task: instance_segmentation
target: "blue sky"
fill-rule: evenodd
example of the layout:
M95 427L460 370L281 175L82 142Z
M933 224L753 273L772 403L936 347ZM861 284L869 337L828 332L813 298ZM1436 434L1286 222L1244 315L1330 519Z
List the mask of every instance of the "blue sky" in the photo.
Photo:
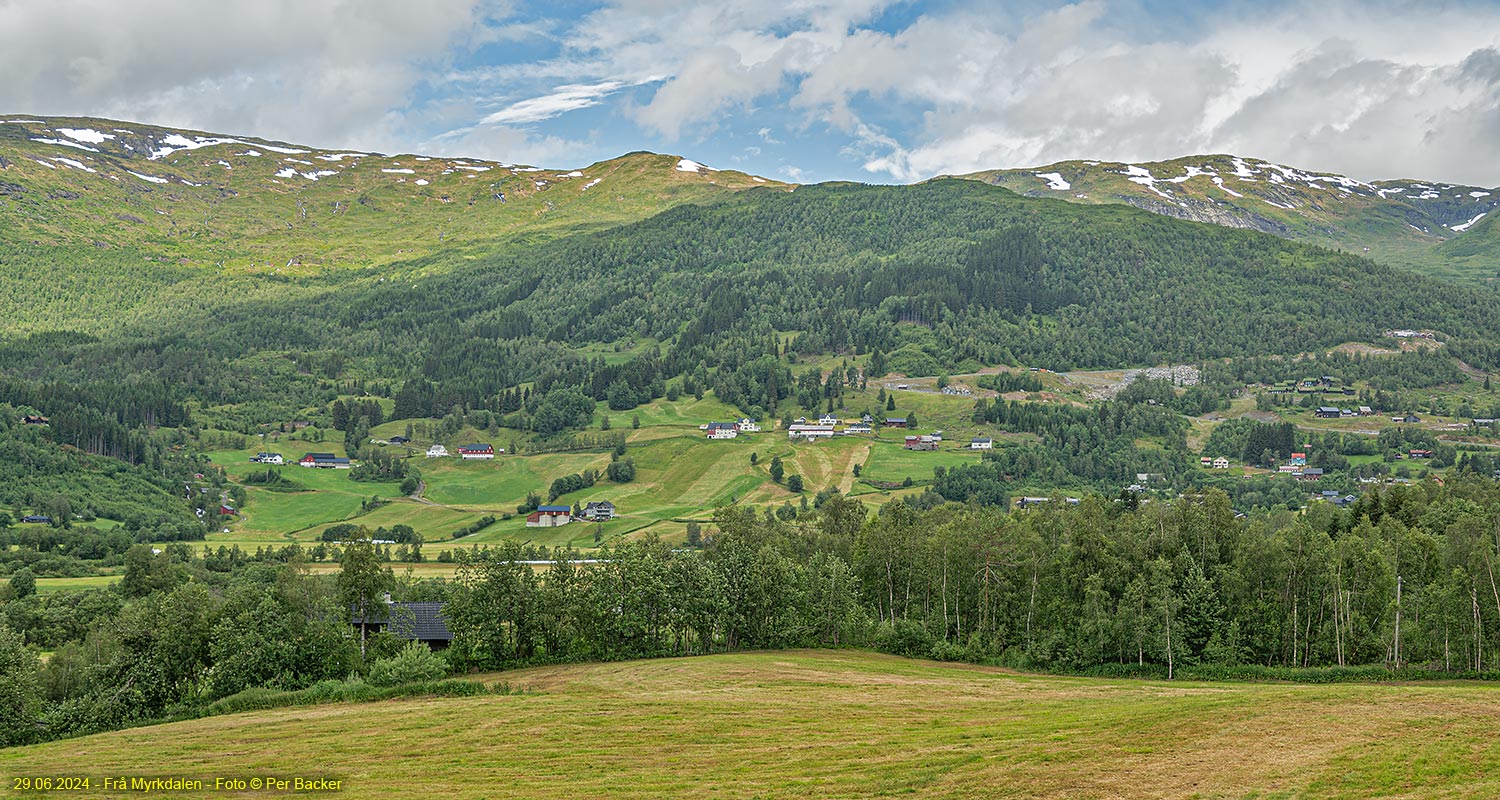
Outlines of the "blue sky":
M491 0L267 0L221 5L182 0L14 0L0 5L0 112L100 115L326 146L473 156L564 167L643 149L684 155L710 165L795 181L909 182L944 173L1035 166L1072 158L1144 161L1197 153L1231 152L1364 179L1415 177L1492 186L1500 182L1500 2L1184 2L1144 0L890 2L886 0L532 2Z

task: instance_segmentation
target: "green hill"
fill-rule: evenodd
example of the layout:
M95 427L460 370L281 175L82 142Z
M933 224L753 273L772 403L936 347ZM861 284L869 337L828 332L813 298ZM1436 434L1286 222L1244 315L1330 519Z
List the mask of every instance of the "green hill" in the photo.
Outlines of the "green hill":
M1238 228L1245 228L1355 253L1410 271L1473 282L1493 282L1500 267L1500 242L1493 233L1480 230L1486 215L1500 204L1500 190L1406 179L1364 183L1339 175L1314 172L1255 159L1221 154L1190 156L1167 161L1135 164L1093 161L1069 161L1028 169L980 171L960 177L1002 186L1028 196L1052 197L1085 204L1123 203L1168 216Z
M531 690L520 695L420 699L290 708L161 725L0 751L0 770L9 776L78 776L101 788L104 777L165 775L212 783L215 778L341 779L339 797L506 797L675 798L692 795L732 798L918 796L926 798L1243 797L1251 788L1267 797L1490 796L1500 790L1491 689L1487 686L1207 684L1050 677L852 652L794 651L529 669L486 678ZM161 791L153 797L202 797L210 791Z

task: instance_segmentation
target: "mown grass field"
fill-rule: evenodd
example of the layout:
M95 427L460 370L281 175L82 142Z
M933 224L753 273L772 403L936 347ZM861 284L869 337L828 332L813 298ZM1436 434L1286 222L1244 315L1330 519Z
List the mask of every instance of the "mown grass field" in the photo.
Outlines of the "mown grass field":
M1239 798L1493 797L1500 793L1500 694L1490 685L1368 685L1194 684L1039 676L847 651L793 651L541 668L484 677L530 688L530 694L294 708L182 722L0 752L0 774L159 775L189 776L311 775L342 778L346 798L839 798L901 796L932 798Z

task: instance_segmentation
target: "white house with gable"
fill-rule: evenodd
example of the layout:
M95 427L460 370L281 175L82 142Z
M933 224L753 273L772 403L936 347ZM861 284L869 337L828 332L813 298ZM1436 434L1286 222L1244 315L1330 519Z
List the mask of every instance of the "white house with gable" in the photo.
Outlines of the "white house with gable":
M426 452L426 458L435 458L448 457L449 453L445 446L441 444L433 444Z

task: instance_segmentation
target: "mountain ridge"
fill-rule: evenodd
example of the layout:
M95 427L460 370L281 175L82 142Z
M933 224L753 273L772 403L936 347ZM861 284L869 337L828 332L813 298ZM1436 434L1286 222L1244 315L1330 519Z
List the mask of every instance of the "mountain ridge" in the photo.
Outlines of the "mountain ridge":
M33 244L140 248L159 260L239 271L302 271L324 267L381 265L443 250L486 249L515 239L532 240L635 221L675 205L751 188L791 189L789 184L732 170L714 170L686 157L637 151L579 168L557 169L483 159L322 148L268 139L96 118L7 115L0 118L0 214L12 238Z
M1461 259L1443 246L1463 239L1500 205L1500 189L1409 179L1363 182L1337 174L1286 166L1273 161L1227 154L1206 154L1153 162L1070 160L1031 168L985 170L942 178L976 180L1007 188L1027 196L1056 198L1079 203L1121 203L1181 219L1256 230L1287 238L1370 256L1375 260L1414 271L1472 282L1491 282L1500 266L1500 236L1492 236L1487 225L1471 236Z

